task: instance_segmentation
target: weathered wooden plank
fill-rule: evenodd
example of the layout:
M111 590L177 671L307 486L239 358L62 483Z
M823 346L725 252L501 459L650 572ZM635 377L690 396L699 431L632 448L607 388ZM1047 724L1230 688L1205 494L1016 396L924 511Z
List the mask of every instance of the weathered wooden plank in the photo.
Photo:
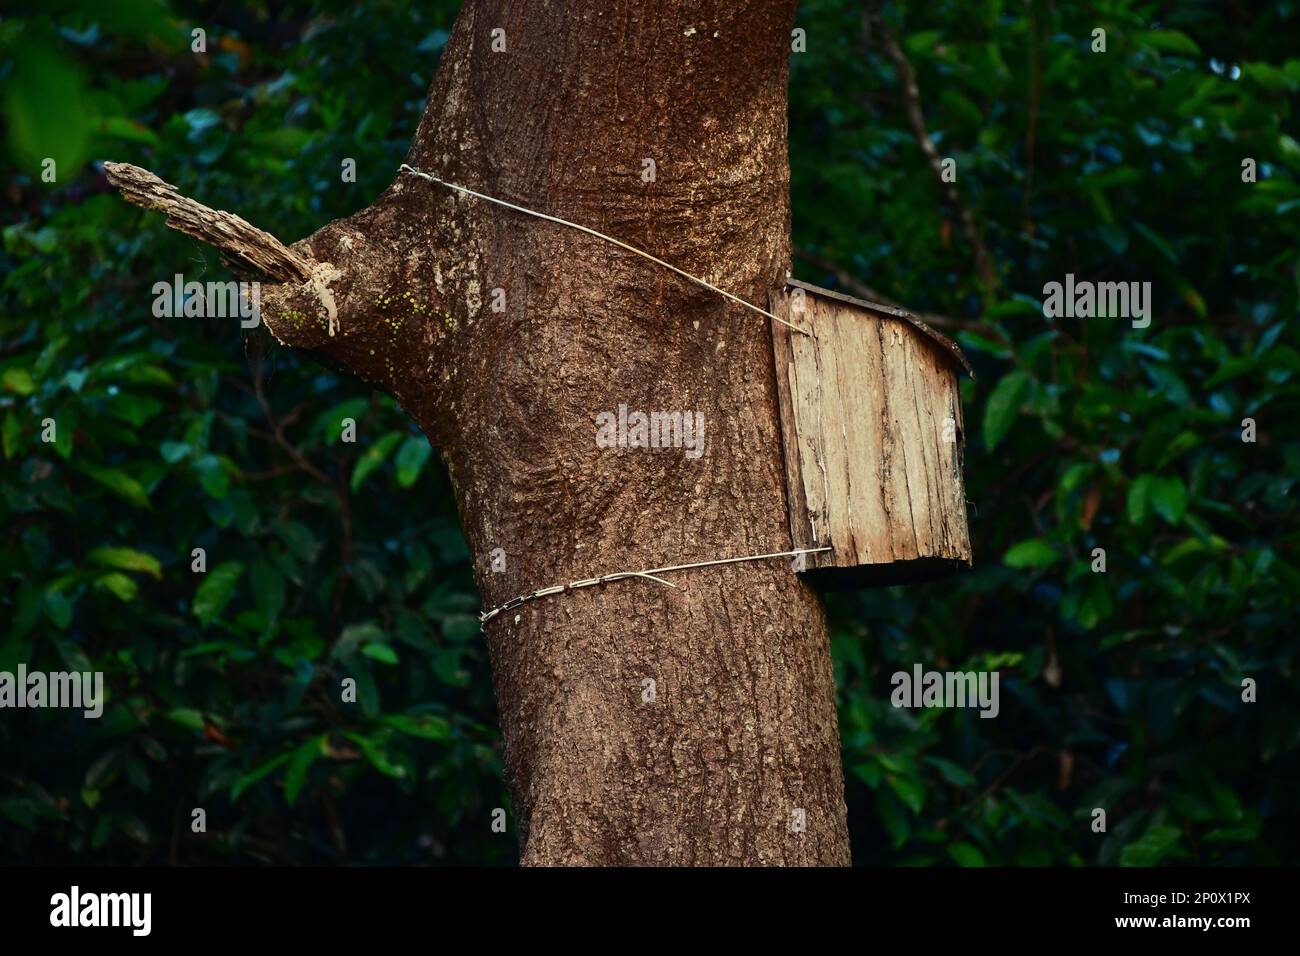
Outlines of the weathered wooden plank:
M912 322L800 284L772 296L773 313L812 329L816 336L800 335L773 321L772 330L792 538L796 548L831 546L833 551L807 557L809 570L831 583L889 583L935 576L971 561L962 469L962 423L957 379L959 350L949 350ZM791 316L791 308L801 297L805 312Z
M802 520L791 523L792 547L796 549L818 547L813 521L808 518L810 511L805 491L797 424L794 412L792 391L797 387L797 378L792 351L791 338L793 333L787 327L771 321L771 333L773 337L778 409L781 426L788 506L792 513L804 516ZM769 300L769 310L778 315L789 316L789 302L783 290L772 295Z
M855 297L839 292L822 288L799 280L790 279L787 286L792 289L802 289L821 298L835 300L856 306L871 313L902 319L919 330L937 344L947 359L958 364L974 379L974 371L966 357L956 343L934 329L919 317L905 310L885 304Z

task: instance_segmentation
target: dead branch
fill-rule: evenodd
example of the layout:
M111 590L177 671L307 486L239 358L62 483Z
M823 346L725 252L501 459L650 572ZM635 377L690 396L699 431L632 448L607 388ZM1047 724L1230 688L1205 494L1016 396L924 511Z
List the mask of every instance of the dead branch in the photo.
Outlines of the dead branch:
M976 270L987 293L991 294L998 286L996 269L971 212L954 183L945 179L941 158L925 123L916 72L885 20L877 16L875 23L879 30L882 45L895 65L902 90L905 112L914 136L948 201L957 214L967 240L973 251Z
M143 208L164 212L168 226L198 239L219 250L232 266L277 282L301 283L310 280L317 265L313 260L289 248L272 235L255 227L237 215L213 209L180 194L175 187L148 170L126 163L104 162L108 182L119 189L126 200Z

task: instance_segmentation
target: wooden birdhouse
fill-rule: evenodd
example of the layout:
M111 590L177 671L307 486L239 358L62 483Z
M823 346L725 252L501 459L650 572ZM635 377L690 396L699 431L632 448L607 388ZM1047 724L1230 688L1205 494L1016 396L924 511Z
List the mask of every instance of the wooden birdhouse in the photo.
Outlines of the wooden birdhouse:
M794 549L832 548L805 556L808 578L828 588L875 586L929 580L970 566L971 555L963 477L964 430L957 376L974 372L955 344L907 312L792 280L771 300L772 313L815 334L809 336L772 321L791 531Z

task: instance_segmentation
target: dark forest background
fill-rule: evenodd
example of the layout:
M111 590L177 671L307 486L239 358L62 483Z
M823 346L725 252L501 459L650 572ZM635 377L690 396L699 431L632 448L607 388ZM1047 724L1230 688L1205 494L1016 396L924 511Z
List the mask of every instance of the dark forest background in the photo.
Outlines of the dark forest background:
M979 376L964 386L974 571L936 584L829 595L854 861L880 865L1107 865L1296 863L1300 787L1296 608L1300 571L1295 484L1300 474L1300 354L1297 349L1300 211L1300 5L1293 3L958 0L865 7L849 0L805 0L798 15L807 51L792 53L789 126L797 277L909 306L961 341ZM397 174L458 6L457 2L9 2L0 24L4 148L0 316L0 668L103 670L112 697L100 721L59 710L0 712L0 862L513 864L515 836L491 831L492 809L507 806L491 684L464 543L441 462L393 402L227 320L154 318L152 285L178 273L202 281L230 279L214 254L108 190L98 161L125 160L150 168L191 196L292 241L369 203ZM930 668L1000 670L1002 712L894 709L888 676L918 661ZM1077 278L1152 283L1153 322L1043 317L1043 283ZM957 183L942 184L921 143L956 161ZM343 676L359 681L360 704L338 702ZM358 443L337 442L336 422L356 418ZM192 808L206 809L208 833L190 833ZM190 571L192 548L206 549L207 574ZM42 419L57 420L58 442L40 441ZM191 52L191 29L206 29L206 53ZM57 182L41 181L44 158L56 159ZM1097 547L1106 549L1107 573L1090 570ZM1107 832L1091 829L1096 807L1107 810ZM347 158L356 159L356 183L340 182ZM1257 683L1257 703L1242 702L1245 678Z

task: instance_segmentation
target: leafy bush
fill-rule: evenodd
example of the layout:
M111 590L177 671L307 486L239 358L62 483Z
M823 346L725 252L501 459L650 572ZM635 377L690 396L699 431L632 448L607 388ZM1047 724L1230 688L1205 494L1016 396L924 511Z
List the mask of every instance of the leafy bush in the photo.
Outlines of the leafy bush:
M996 292L983 289L959 218L918 149L879 25L864 39L857 10L827 1L803 5L810 54L793 59L791 123L795 238L815 263L806 278L834 282L825 259L918 310L940 314L977 366L978 380L964 383L967 487L976 563L971 575L919 589L849 596L835 603L835 645L855 856L859 862L993 864L1296 863L1297 698L1295 595L1300 592L1294 483L1300 472L1296 332L1300 150L1293 136L1300 63L1293 42L1298 14L1282 4L1223 19L1218 4L1185 4L1152 23L1146 6L1123 2L1016 7L946 3L881 12L916 72L927 125L942 156L956 159L957 183L999 270ZM888 703L889 675L918 661L933 669L998 669L1004 700L996 721L971 711L897 710ZM1071 273L1082 280L1151 282L1155 305L1149 328L1112 318L1046 320L1042 287ZM1258 703L1242 702L1242 679L1256 681ZM1091 831L1094 808L1106 809L1107 833ZM1244 158L1255 159L1259 182L1243 183ZM1094 28L1106 30L1107 52L1092 53ZM1095 548L1105 549L1106 573L1093 573ZM1242 442L1245 418L1255 420L1257 441Z
M108 192L94 169L59 163L61 189L25 173L10 182L20 201L5 231L2 398L4 468L0 667L101 669L114 700L99 722L57 711L9 711L0 726L4 772L0 786L0 844L6 858L50 860L350 862L510 862L516 848L487 826L492 807L506 806L489 672L475 614L478 605L447 482L426 440L393 403L278 347L259 329L240 341L237 322L152 317L155 281L227 279L214 255ZM97 83L86 95L102 105L85 135L94 155L151 165L187 193L295 238L369 200L395 175L453 12L447 5L429 14L399 6L309 18L302 4L277 22L204 23L210 53L194 66L186 44L162 54L136 33L109 33L83 14L74 28L29 18L15 42L40 37ZM158 32L188 38L189 20L151 20ZM340 703L340 681L355 679L359 713ZM210 837L190 832L193 807L205 808ZM342 159L356 159L357 184L339 183ZM357 421L356 444L340 443L341 420ZM57 422L57 442L39 440L45 417ZM191 571L196 547L205 550L206 574Z

